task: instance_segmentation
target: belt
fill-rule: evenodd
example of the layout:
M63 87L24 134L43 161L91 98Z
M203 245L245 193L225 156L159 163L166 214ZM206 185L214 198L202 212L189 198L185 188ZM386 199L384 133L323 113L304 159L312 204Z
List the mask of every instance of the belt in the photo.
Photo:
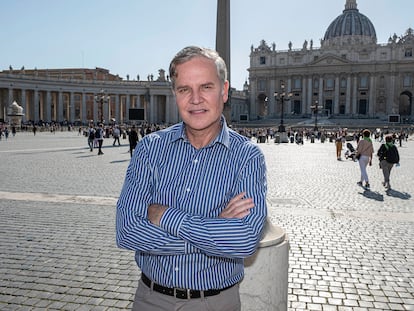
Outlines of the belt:
M157 284L152 281L143 273L141 273L141 279L146 286L157 292L170 296L181 299L192 299L217 295L221 292L230 288L234 286L234 285L221 289L212 289L203 291L197 290L186 289L178 288L171 288L167 287Z

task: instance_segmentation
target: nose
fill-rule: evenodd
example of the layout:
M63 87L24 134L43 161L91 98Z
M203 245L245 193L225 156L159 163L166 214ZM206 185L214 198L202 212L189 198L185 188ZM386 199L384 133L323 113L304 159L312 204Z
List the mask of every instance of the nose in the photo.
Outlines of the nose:
M197 89L196 89L192 91L191 102L192 104L196 105L201 103L201 92Z

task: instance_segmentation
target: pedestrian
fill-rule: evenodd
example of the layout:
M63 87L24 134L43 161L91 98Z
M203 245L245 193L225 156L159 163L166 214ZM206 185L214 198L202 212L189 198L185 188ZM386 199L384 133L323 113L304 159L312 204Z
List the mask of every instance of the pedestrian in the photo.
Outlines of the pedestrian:
M97 140L98 144L98 155L103 155L102 149L104 134L103 124L101 122L95 132L95 139Z
M388 189L391 189L390 180L390 176L391 170L394 165L395 164L399 165L400 158L399 153L397 147L393 144L392 140L392 136L385 136L385 143L381 145L377 153L380 163L380 167L382 170L384 178L382 185Z
M341 159L342 145L342 136L338 134L335 140L336 150L336 156L338 161L342 160Z
M112 134L114 139L113 144L114 147L117 141L118 142L118 146L122 145L120 143L120 130L117 124L114 129Z
M131 159L132 157L133 151L134 151L137 145L139 139L138 137L138 133L137 133L135 125L133 125L129 133L129 137L130 153Z
M361 175L360 180L357 184L362 187L365 180L365 188L369 189L370 187L369 180L367 172L367 165L372 166L372 157L374 152L373 145L372 141L370 137L371 133L367 128L363 132L363 138L359 140L357 147L356 154L360 168Z
M240 310L239 282L243 279L244 271L243 258L250 256L255 252L267 217L266 196L267 190L265 158L257 145L229 128L223 115L224 104L228 98L229 87L225 62L214 50L196 47L187 47L180 51L171 62L169 71L177 106L182 122L165 129L146 135L137 146L127 170L124 184L117 204L116 227L117 246L136 251L135 258L141 274L132 310Z
M90 149L91 153L93 151L95 136L95 130L92 124L90 124L88 131L88 145Z

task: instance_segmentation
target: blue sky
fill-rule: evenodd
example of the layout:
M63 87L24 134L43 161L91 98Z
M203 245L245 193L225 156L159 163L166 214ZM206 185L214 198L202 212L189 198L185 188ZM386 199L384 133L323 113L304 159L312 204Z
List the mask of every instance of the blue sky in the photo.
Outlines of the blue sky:
M170 60L182 47L189 45L197 45L215 48L216 8L217 0L0 0L0 71L23 66L27 69L101 67L124 78L136 79L137 75L144 80L150 73L157 77L159 69L168 70ZM329 25L344 9L346 0L306 0L294 1L272 0L231 0L231 85L239 90L248 77L250 46L257 47L263 38L270 46L274 41L278 50L288 48L288 42L292 40L293 48L300 48L305 40L313 40L315 49L320 46L319 42ZM359 11L370 19L374 25L379 43L386 43L391 34L403 35L409 27L414 28L414 0L357 0Z

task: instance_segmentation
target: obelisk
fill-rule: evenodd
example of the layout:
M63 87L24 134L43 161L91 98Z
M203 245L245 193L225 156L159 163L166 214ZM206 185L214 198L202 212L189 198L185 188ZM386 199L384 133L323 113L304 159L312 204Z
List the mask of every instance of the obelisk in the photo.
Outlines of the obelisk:
M224 60L227 66L228 78L231 87L230 72L230 10L230 0L217 0L217 10L216 33L216 50ZM230 106L231 98L231 92L229 92L229 98L225 106L224 110L224 114L228 123L230 123L231 111Z

